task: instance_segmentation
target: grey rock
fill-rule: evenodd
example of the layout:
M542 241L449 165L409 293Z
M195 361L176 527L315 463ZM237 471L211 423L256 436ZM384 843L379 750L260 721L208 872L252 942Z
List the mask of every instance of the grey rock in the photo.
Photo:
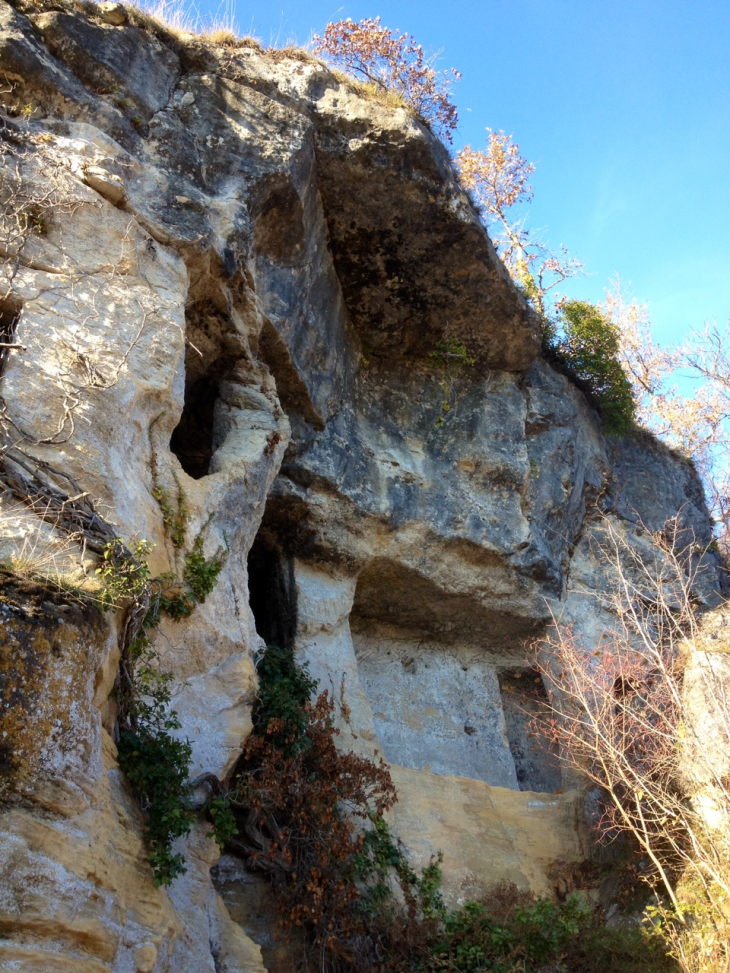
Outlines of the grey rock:
M0 0L0 65L20 104L33 103L27 171L61 173L62 192L45 233L29 239L21 264L6 281L24 351L8 355L1 380L4 406L40 457L64 470L102 503L121 534L153 542L156 573L181 567L163 527L158 484L190 509L189 539L202 530L208 554L227 544L230 552L216 589L189 619L161 627L156 644L163 666L175 675L175 707L193 747L193 772L226 777L240 756L256 696L254 657L266 638L290 645L337 701L340 742L366 756L384 752L414 803L400 814L406 844L428 857L448 838L450 896L486 886L470 859L501 861L499 874L547 894L549 855L534 861L534 847L547 844L554 858L580 854L575 824L579 794L552 796L561 775L544 739L532 749L522 710L542 706L540 692L508 695L530 675L530 646L561 612L588 650L615 621L607 596L615 579L599 548L607 523L649 558L656 554L653 536L670 521L676 542L702 570L693 596L707 607L719 600L720 580L704 498L694 469L645 434L610 440L580 391L540 357L538 320L511 282L438 140L411 113L370 99L306 54L215 48L198 39L128 25L105 3L96 18L60 9L27 18ZM76 856L74 841L95 849L82 875L65 876L51 932L34 940L34 968L51 967L82 900L98 954L113 973L156 963L159 970L261 969L258 950L227 917L209 879L217 851L200 826L184 845L190 871L166 899L152 887L142 848L142 824L114 762L112 689L117 658L110 649L101 663L89 662L78 685L94 687L93 733L69 723L44 759L54 767L54 747L90 753L67 810L69 824L54 822L48 862L32 829L55 805L40 791L3 838L17 849L16 891ZM69 400L69 349L111 381L84 388L83 417L64 444L50 436ZM98 906L99 833L119 849ZM29 928L41 929L57 886L46 883L28 911ZM0 554L17 556L26 528L0 519ZM463 343L472 362L446 366L437 349L442 342ZM145 913L122 929L119 923L143 888ZM53 780L55 802L72 786L60 771ZM451 813L460 822L456 838L442 824ZM60 543L49 524L38 542Z
M176 56L151 35L135 27L115 27L98 24L69 13L53 11L35 16L34 22L51 54L70 69L88 89L110 93L121 103L127 102L147 120L168 103L180 72L180 65Z

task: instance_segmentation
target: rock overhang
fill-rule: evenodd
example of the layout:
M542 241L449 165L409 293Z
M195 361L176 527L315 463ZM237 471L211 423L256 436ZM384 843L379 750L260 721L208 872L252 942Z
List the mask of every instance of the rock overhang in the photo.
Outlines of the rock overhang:
M378 745L364 717L383 700L390 709L375 727L412 762L397 775L407 812L411 794L438 792L442 796L397 825L425 864L441 843L445 818L466 837L473 831L473 806L494 803L538 819L547 806L559 809L529 828L529 851L505 873L546 892L548 860L574 848L578 796L522 795L483 783L491 773L514 789L509 753L524 737L513 712L500 722L502 683L520 683L528 642L564 607L588 645L608 619L591 602L611 582L592 545L598 496L604 513L638 534L641 519L656 528L677 511L704 538L707 514L695 477L674 457L608 441L581 394L539 357L538 322L505 272L470 202L454 178L447 151L415 117L368 98L310 58L212 46L178 37L171 60L145 30L103 26L69 11L33 23L0 2L9 29L0 49L35 116L11 122L34 137L33 150L72 158L72 175L98 196L28 248L31 259L42 259L58 228L77 258L107 253L116 304L106 332L77 307L64 316L125 350L125 340L137 341L116 386L95 398L92 418L58 454L71 473L106 501L129 535L140 528L157 545L154 571L165 571L166 540L151 473L153 464L171 498L184 496L197 530L215 512L209 543L230 543L231 552L216 590L194 617L161 632L161 659L181 686L175 704L195 748L195 769L226 775L248 731L256 689L252 654L266 641L295 643L337 690L347 684L358 741ZM56 331L42 320L29 266L14 279L24 307L7 306L31 355L12 354L2 392L25 421L54 397L20 373L50 356ZM150 932L173 950L159 968L212 971L208 940L210 902L185 901L186 889L209 890L202 831L188 849L191 881L172 890L188 939L160 924ZM286 550L278 588L298 591L285 625L257 631L253 576L266 561L264 540ZM435 781L423 747L395 727L405 686L420 720L421 678L430 680L432 737L448 736ZM125 32L163 66L147 92L101 49ZM213 409L194 465L189 434L176 454L171 435L181 413L195 411L196 398L186 388L205 376ZM133 887L156 903L141 841L141 820L132 807L128 828L135 850L120 853L118 876L140 870ZM449 381L446 408L432 354L441 342L459 342L477 362ZM129 300L135 263L161 317L137 340L138 314ZM81 65L78 49L60 42L62 29L87 41L93 57ZM492 837L486 837L478 868L494 878ZM468 690L486 672L493 692L486 704ZM134 258L117 274L117 253L133 238ZM505 757L499 767L475 753L490 744ZM565 824L563 847L535 847ZM380 663L392 648L393 687ZM366 692L352 696L359 665ZM130 950L148 934L129 930ZM120 951L113 970L127 970L128 957ZM80 246L75 220L94 245ZM103 805L111 812L123 799L117 792ZM83 843L90 833L87 819L77 822ZM295 438L281 467L290 425ZM122 901L113 876L109 901ZM36 402L18 392L18 375ZM272 608L281 623L283 594ZM104 737L116 782L111 740ZM472 875L472 844L463 859ZM112 730L112 701L103 720ZM39 868L32 852L28 875Z

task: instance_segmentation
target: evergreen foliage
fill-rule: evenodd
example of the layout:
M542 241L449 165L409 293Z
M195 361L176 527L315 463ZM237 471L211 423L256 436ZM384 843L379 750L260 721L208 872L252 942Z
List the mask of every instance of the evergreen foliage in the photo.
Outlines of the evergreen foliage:
M288 754L294 754L309 743L305 732L311 717L306 708L316 688L316 681L309 676L307 663L299 664L294 661L293 651L269 645L258 659L256 666L259 681L258 702L254 716L254 728L257 735L268 739L270 743Z
M119 763L129 780L142 810L145 814L146 836L150 848L149 861L153 869L155 886L167 885L185 870L182 856L172 851L172 841L190 832L195 816L189 805L188 773L192 750L190 743L173 737L170 731L180 729L180 723L175 712L153 704L149 706L153 720L149 723L143 723L136 732L122 731L119 742Z
M205 524L186 554L182 580L169 573L151 580L148 564L150 545L141 540L129 552L121 539L115 538L105 548L97 574L104 585L103 602L109 607L127 606L131 619L140 614L138 625L128 624L129 637L124 648L116 693L119 706L119 765L128 778L145 817L145 831L150 850L149 859L156 886L167 885L185 870L183 857L171 849L175 840L189 833L196 816L190 805L189 767L192 751L190 743L175 736L182 725L172 705L173 674L161 669L152 634L165 615L177 621L190 616L197 605L203 603L215 586L229 551L220 548L208 559L203 553ZM206 809L219 844L236 824L231 822L229 809L214 798ZM176 525L176 530L184 530L185 523Z
M605 316L599 308L585 301L570 300L560 303L557 320L545 326L544 343L547 356L563 364L570 375L575 379L599 412L604 430L609 434L623 436L633 427L635 419L635 402L633 389L620 360L620 338L617 326Z

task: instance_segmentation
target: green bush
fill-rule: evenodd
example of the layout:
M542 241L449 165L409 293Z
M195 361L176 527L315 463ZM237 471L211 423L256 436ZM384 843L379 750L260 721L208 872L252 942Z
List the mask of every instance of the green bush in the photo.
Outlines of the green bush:
M584 301L573 300L561 303L557 320L548 324L545 329L544 341L547 357L558 361L578 383L600 414L604 430L612 435L624 435L633 426L635 419L635 401L632 387L620 361L619 329L596 306Z
M121 731L119 743L119 764L129 780L146 819L146 836L150 848L149 861L153 869L155 886L167 885L185 870L183 856L172 852L172 841L189 832L196 815L189 806L188 772L192 749L188 741L179 741L168 731L181 728L175 712L171 710L161 726L142 725L137 732Z
M559 960L566 947L590 921L591 910L579 895L571 895L561 905L543 897L530 902L527 896L505 916L495 919L487 905L471 902L446 914L443 920L442 934L432 948L433 958L431 969L453 971L457 973L512 973L516 970L531 970L543 964ZM507 887L504 892L508 895L513 891Z
M572 893L562 903L518 891L514 885L504 883L491 891L482 903L470 902L442 916L438 937L432 942L430 958L422 969L455 973L554 973L678 973L676 964L667 954L666 946L639 925L607 927L600 912L595 912L581 893Z
M317 687L316 681L310 677L307 663L297 664L291 649L283 649L276 646L267 646L265 650L257 659L256 668L259 678L258 701L254 716L254 732L261 737L268 737L270 743L288 754L294 754L307 745L306 730L310 717L306 708Z
M95 572L102 585L101 601L105 608L120 607L127 601L137 601L146 591L149 580L148 558L152 549L146 540L141 540L132 546L131 550L127 548L123 539L118 537L106 543L102 553L102 562Z
M667 943L644 926L638 924L609 926L594 920L588 927L584 928L566 952L564 965L568 973L653 973L681 973L677 963L668 953Z
M185 870L183 857L171 850L174 840L188 833L196 816L190 805L189 767L192 751L189 741L178 739L173 733L182 727L172 703L172 674L161 669L152 636L164 615L178 621L191 615L197 605L204 602L215 586L228 554L221 547L210 559L203 555L204 526L186 554L182 580L171 572L154 579L149 578L148 558L151 548L142 540L129 552L121 539L114 539L105 547L97 574L104 585L103 603L108 607L130 606L130 620L139 612L143 616L134 629L129 621L120 667L120 678L116 693L119 710L119 765L128 778L145 817L149 856L156 886L167 885ZM235 830L235 822L226 803L214 797L205 808L219 845Z

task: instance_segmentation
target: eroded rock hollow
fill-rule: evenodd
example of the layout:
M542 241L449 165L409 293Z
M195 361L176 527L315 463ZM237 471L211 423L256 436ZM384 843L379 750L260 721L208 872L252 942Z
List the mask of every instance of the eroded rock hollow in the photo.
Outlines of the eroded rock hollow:
M249 732L256 689L253 655L266 642L290 646L341 703L341 745L365 754L384 753L400 796L392 822L415 867L442 849L447 900L470 899L503 878L545 894L554 861L580 861L585 854L580 791L564 778L554 752L527 728L546 691L524 648L560 616L589 644L610 621L601 596L610 572L593 543L602 516L639 547L672 517L704 547L712 535L696 472L650 438L607 439L581 392L541 358L539 321L508 277L472 205L455 180L447 150L409 111L369 100L310 57L245 47L226 50L187 36L165 39L121 19L54 9L34 13L0 2L0 77L4 78L2 282L0 382L5 437L67 497L90 497L122 538L152 544L151 569L160 574L180 565L159 498L184 499L190 537L203 530L207 554L224 545L230 551L216 589L190 618L160 625L156 649L175 678L175 706L193 750L193 772L227 777ZM184 842L188 871L166 890L153 887L140 812L115 757L115 686L121 623L115 614L81 606L3 574L0 644L2 816L0 826L0 965L5 969L83 973L263 971L259 942L269 942L239 862L219 851L202 821ZM41 554L57 564L80 557L76 537L20 501L18 453L5 463L0 552L7 562ZM462 345L472 363L452 368L437 349ZM712 556L698 598L712 604L717 583Z

